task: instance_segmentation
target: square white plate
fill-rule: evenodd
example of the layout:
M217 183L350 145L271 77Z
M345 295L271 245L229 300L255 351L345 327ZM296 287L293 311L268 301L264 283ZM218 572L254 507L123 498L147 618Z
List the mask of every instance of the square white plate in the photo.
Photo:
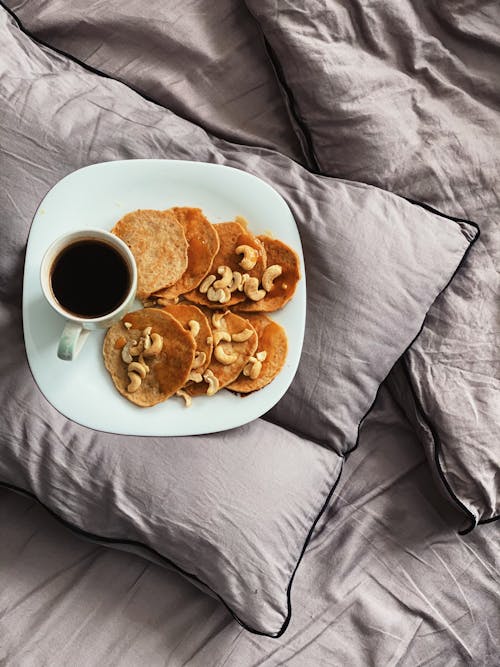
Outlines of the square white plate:
M82 425L99 430L128 435L186 435L216 432L236 427L255 419L270 409L284 394L292 381L300 359L305 324L306 292L302 248L296 224L285 201L270 185L244 171L220 165L183 161L155 160L126 160L91 165L69 174L52 188L41 203L34 217L27 245L23 294L23 324L28 361L35 380L48 401L65 416ZM182 399L174 397L151 408L140 408L129 402L116 391L102 361L103 332L92 332L77 359L72 362L59 360L56 355L57 343L65 321L46 303L41 290L39 272L42 257L49 244L62 234L88 227L110 229L125 213L140 208L163 209L173 206L200 207L213 223L230 220L239 214L248 220L250 230L257 234L269 232L295 249L300 258L302 276L293 299L282 310L270 315L288 332L289 348L286 364L278 376L266 387L244 398L223 389L213 397L196 397L190 408L185 408Z

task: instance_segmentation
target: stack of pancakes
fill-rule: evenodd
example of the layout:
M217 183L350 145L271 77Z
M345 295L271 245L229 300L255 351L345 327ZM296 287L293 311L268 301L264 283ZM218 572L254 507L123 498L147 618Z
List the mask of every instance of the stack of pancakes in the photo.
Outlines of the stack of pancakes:
M276 376L284 365L287 353L287 337L284 329L265 314L282 308L293 297L300 275L299 261L296 253L286 244L269 236L253 236L242 218L218 224L210 223L199 208L177 207L164 211L140 210L129 213L116 223L112 231L128 245L136 259L138 274L137 295L147 307L126 316L107 331L103 349L105 364L118 391L129 400L142 407L152 406L176 394L183 396L189 405L191 396L212 395L223 388L246 394L264 387ZM266 268L278 264L281 271L260 300L250 300L243 290L235 289L223 304L208 298L206 290L199 290L208 275L221 276L220 266L256 279L260 284ZM148 327L163 338L163 348L158 355L147 360L147 373L137 391L129 392L127 366L122 359L122 348L128 341L137 340ZM241 245L255 250L253 266L244 272L242 265Z

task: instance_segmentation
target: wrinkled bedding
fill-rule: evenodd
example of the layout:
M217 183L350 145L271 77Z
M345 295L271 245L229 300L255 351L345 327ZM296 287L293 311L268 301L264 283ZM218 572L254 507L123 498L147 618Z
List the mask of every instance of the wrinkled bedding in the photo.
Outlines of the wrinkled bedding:
M148 665L397 665L496 665L500 660L498 558L500 544L498 524L484 525L462 538L455 532L469 523L457 495L472 497L473 522L497 516L494 493L498 493L498 451L486 448L500 419L498 376L499 276L497 202L493 177L498 151L479 150L478 136L464 118L454 128L458 157L425 153L402 164L387 153L387 138L394 129L394 115L378 113L375 133L357 123L356 136L361 145L352 150L352 111L342 114L342 97L332 76L326 127L330 118L336 144L320 167L325 173L373 183L480 222L481 247L442 295L420 338L403 363L423 385L430 382L439 402L422 407L444 413L441 468L433 466L435 442L428 422L415 407L415 397L403 367L394 370L363 427L358 448L349 456L339 487L314 534L294 582L292 623L281 639L255 637L242 630L219 604L171 573L131 555L112 552L81 541L65 531L34 502L0 490L0 663L8 665L135 665L142 661ZM147 11L140 2L108 3L62 3L52 0L21 3L8 3L34 36L121 81L204 128L241 143L272 148L315 170L308 127L301 116L300 93L290 94L290 66L300 74L299 62L278 57L287 32L277 42L265 20L252 16L242 2L226 0L208 11L206 3L167 3L148 3ZM463 60L495 62L494 29L496 17L470 3L458 3L454 17L477 13L472 23L479 34L485 21L490 27L489 48L484 52L472 42ZM429 152L434 141L443 141L438 127L453 116L454 99L442 95L432 115L419 117L419 133L429 132L430 142L419 139ZM481 102L494 85L492 68L469 69L471 81L462 95L474 99L475 82ZM476 119L493 145L500 135L500 114L490 96L488 118ZM391 37L382 61L397 63L398 39L382 19L375 25ZM494 478L488 478L483 496L469 474L486 463ZM360 86L356 98L362 107L363 66L358 66L349 78ZM419 50L419 68L433 67L432 51ZM358 55L366 52L364 41L350 36L349 50ZM277 3L267 19L286 18L286 3ZM437 470L452 470L452 495ZM424 42L422 26L411 23L412 39ZM319 31L328 21L319 11L311 21ZM420 361L427 355L434 363L424 372ZM473 452L469 464L463 464L463 449ZM340 53L344 35L338 34L335 43ZM366 147L361 138L369 135L375 144ZM455 336L457 312L464 321ZM464 422L456 419L465 413L475 417ZM473 170L458 169L476 159ZM313 100L321 110L321 95Z

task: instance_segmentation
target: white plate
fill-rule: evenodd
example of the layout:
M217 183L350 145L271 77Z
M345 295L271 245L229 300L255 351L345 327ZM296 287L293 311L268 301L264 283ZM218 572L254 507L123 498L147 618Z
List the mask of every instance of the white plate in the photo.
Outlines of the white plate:
M292 381L300 359L305 323L306 295L303 258L299 234L290 210L281 196L267 183L241 170L219 165L184 161L154 160L129 160L95 164L71 173L53 187L41 203L34 217L27 246L23 295L23 316L26 351L33 376L43 394L58 411L79 424L99 430L128 435L183 435L215 432L237 427L258 417L270 409L284 394ZM173 206L199 206L213 223L231 220L238 214L248 219L251 231L257 234L269 232L295 249L301 260L302 277L294 297L284 309L271 316L286 329L289 341L288 357L283 370L268 386L244 398L224 390L212 397L196 397L190 408L185 408L182 399L174 397L151 408L139 408L125 399L116 391L102 361L103 332L92 332L78 358L72 362L59 360L56 355L57 343L64 321L47 303L41 291L39 269L43 254L50 243L64 233L88 227L111 229L115 222L127 212L140 208L164 209Z

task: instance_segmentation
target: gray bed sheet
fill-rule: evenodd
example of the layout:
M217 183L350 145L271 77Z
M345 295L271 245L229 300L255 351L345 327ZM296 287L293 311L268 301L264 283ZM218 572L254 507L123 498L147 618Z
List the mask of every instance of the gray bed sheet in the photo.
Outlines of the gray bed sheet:
M500 664L500 538L498 524L486 525L466 536L458 536L455 529L463 520L433 481L424 452L414 432L388 390L384 387L362 431L359 448L350 456L333 502L317 527L296 577L292 598L292 621L285 635L277 640L251 635L234 622L223 607L178 576L136 556L105 549L75 537L33 501L0 489L0 665L9 667L118 666L190 665L196 667L278 665L307 666L426 665L482 665L490 667ZM202 81L193 81L189 90L167 84L162 103L182 106L189 117L232 138L271 145L303 161L286 116L271 64L262 56L259 83L252 94L250 79L239 76L237 92L229 93L236 80L223 77L229 55L219 68L218 88L205 108ZM104 3L94 3L109 28L99 38L99 47L94 53L88 19L80 13L69 26L52 10L55 2L40 2L34 27L44 39L60 38L59 48L71 45L94 66L106 67L111 34L118 31L112 16L106 18ZM259 33L247 32L238 3L233 2L230 13L243 43L254 43ZM184 20L184 35L200 29L195 10ZM205 23L209 42L215 43L219 25ZM10 2L22 14L36 3ZM199 53L198 67L210 61L214 52ZM242 117L248 106L251 129L245 130ZM174 74L187 60L170 61ZM135 87L145 80L139 70ZM234 53L233 42L221 51ZM73 2L71 6L82 10L83 3ZM135 71L132 62L125 74Z
M317 528L297 575L292 596L292 622L280 640L254 636L239 627L221 605L175 574L135 556L103 548L74 537L34 501L0 490L0 664L10 667L87 667L186 666L190 667L280 665L296 667L340 667L441 665L497 665L500 652L498 603L499 535L494 523L461 538L450 526L457 520L454 509L442 501L433 482L421 446L387 390L383 389L362 432L360 446L350 457L336 497Z

